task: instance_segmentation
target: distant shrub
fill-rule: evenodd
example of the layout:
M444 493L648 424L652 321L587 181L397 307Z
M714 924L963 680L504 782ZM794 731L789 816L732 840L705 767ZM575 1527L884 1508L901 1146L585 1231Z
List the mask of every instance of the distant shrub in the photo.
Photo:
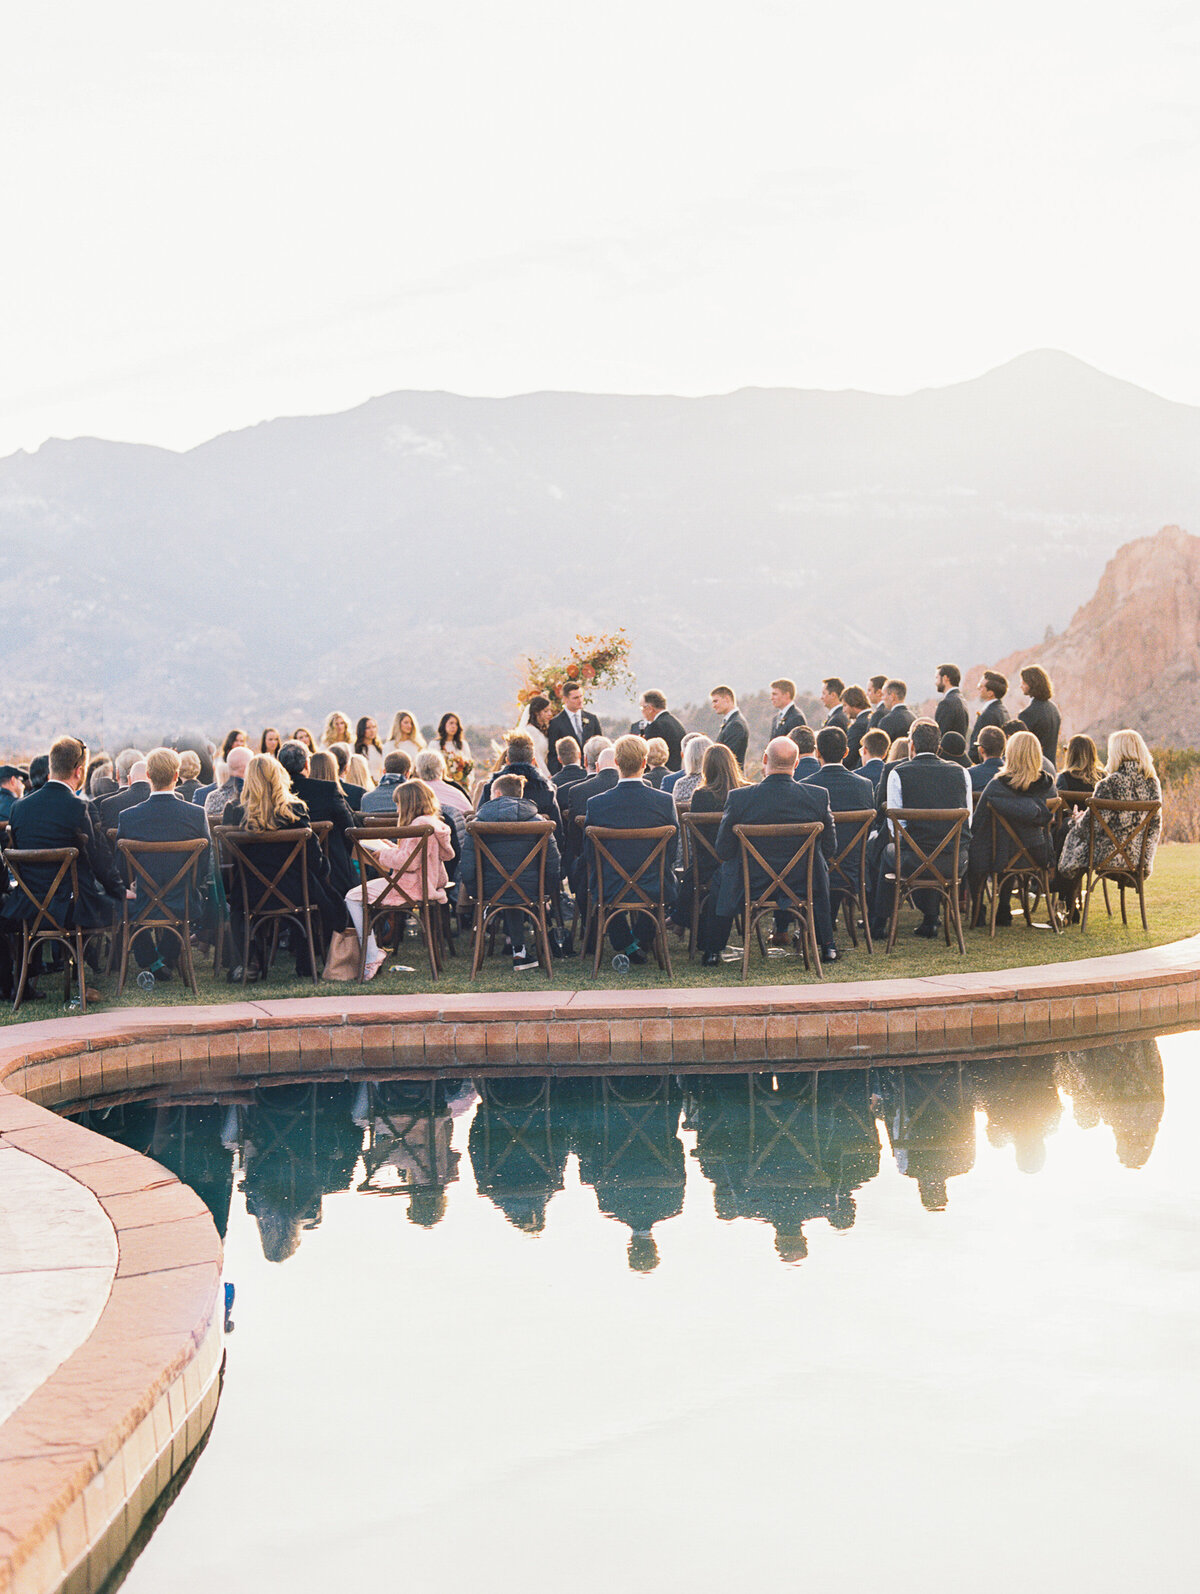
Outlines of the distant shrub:
M1192 748L1158 747L1151 750L1157 772L1164 785L1184 778L1200 768L1200 749Z
M1163 782L1163 840L1190 843L1200 842L1200 767L1194 766L1185 773Z

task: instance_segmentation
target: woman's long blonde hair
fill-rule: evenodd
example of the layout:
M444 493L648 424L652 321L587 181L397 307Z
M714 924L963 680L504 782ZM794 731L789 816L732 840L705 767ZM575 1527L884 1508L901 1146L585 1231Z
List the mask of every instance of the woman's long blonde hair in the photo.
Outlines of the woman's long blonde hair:
M372 776L367 761L361 754L351 753L347 761L345 777L351 784L359 785L369 792L375 788L375 782Z
M419 779L411 779L402 783L395 788L395 799L398 823L411 826L418 817L426 815L436 817L440 815L440 805L431 787Z
M1113 733L1109 736L1106 774L1112 774L1126 761L1132 760L1138 764L1141 772L1147 779L1156 779L1157 775L1152 756L1142 736L1136 731L1126 728Z
M306 822L306 809L292 791L287 773L275 757L268 754L256 754L250 760L245 776L241 798L246 828L253 830L287 829Z
M333 711L327 716L321 736L321 743L327 747L338 741L344 741L349 742L353 734L353 727L345 715L339 711ZM344 727L343 735L335 733L335 724L339 719Z
M1014 790L1023 791L1035 784L1042 772L1042 747L1037 737L1027 730L1012 734L1006 745L1005 758L998 776L1007 778L1007 782Z
M403 740L411 740L417 747L421 751L426 745L419 726L416 716L409 711L400 710L395 713L392 721L388 739L393 745ZM406 718L411 722L413 728L411 737L404 737L401 730L401 721Z

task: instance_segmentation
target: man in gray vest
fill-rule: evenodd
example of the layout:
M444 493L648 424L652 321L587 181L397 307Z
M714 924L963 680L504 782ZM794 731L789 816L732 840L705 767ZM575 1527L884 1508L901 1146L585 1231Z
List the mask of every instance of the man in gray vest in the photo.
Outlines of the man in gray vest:
M916 719L909 730L910 759L891 766L886 785L886 806L890 809L964 810L970 815L973 808L969 772L961 766L938 758L940 732L934 719ZM872 935L886 936L894 884L886 877L895 868L895 849L890 839L881 857L873 896ZM924 938L933 938L936 934L941 900L934 892L919 892L915 900L924 917L913 933ZM913 829L912 836L926 854L933 852L950 827L950 821L921 821ZM960 848L959 861L960 878L966 872L970 821L968 817ZM916 854L902 848L901 866L907 871L919 862ZM937 865L947 873L954 859L950 849L938 856Z

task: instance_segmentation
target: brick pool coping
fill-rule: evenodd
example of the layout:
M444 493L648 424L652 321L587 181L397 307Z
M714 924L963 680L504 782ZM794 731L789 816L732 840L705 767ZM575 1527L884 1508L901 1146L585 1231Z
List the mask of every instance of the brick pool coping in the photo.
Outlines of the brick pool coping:
M110 1012L27 1023L0 1031L0 1140L71 1175L92 1192L117 1234L118 1264L109 1298L92 1334L0 1428L0 1594L98 1589L155 1501L203 1437L216 1406L223 1347L220 1238L201 1200L154 1162L55 1115L52 1109L97 1096L162 1086L381 1067L463 1071L499 1065L565 1071L609 1065L746 1065L766 1061L861 1065L875 1057L969 1055L1200 1023L1200 936L1143 951L1034 968L824 985L377 996L369 993Z

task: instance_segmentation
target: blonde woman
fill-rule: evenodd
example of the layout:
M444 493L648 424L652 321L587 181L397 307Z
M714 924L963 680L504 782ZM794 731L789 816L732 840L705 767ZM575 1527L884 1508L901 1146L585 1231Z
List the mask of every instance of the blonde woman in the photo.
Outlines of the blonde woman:
M352 735L352 729L350 723L344 714L338 711L334 711L329 714L325 722L321 737L321 744L326 747L330 747L335 743L350 743Z
M384 745L383 751L385 758L388 753L399 751L405 753L414 761L426 744L414 716L408 711L397 711L393 718L388 740Z
M993 870L1004 868L1014 854L1014 845L1002 826L993 826L989 810L993 809L1009 823L1034 862L1048 866L1053 863L1053 843L1049 829L1051 816L1047 800L1055 795L1054 778L1044 769L1042 744L1036 735L1026 730L1012 734L1006 745L1003 765L980 794L971 823L968 872L973 892ZM1011 924L1011 884L1005 891L997 911L996 925ZM993 854L993 828L996 849Z
M1161 801L1161 787L1149 749L1140 734L1130 728L1112 733L1109 738L1106 772L1096 785L1093 794L1096 798L1129 802ZM1088 810L1082 810L1069 828L1059 861L1059 874L1066 881L1077 880L1087 868L1092 816ZM1134 861L1144 862L1145 874L1149 877L1161 830L1161 810L1154 818L1134 852ZM1106 817L1106 825L1118 838L1137 829L1144 816L1136 813L1126 814L1109 813ZM1102 830L1095 843L1094 864L1102 864L1113 850L1113 844Z
M648 752L646 773L645 777L655 789L660 789L666 774L670 754L667 742L662 737L650 737L647 742Z
M366 758L357 753L351 753L348 757L344 781L362 788L364 794L375 789L376 781ZM379 772L382 773L382 761Z
M419 858L420 838L410 837L395 841L364 842L377 856L382 866L397 873L399 888L411 898L445 903L448 880L446 865L454 857L450 828L440 817L437 796L426 782L414 778L395 787L397 821L401 826L426 828L432 833L425 855L425 877L422 881ZM373 905L402 905L403 898L383 876L377 876L347 893L345 904L361 944L364 918L363 891ZM367 941L366 977L374 977L385 957L372 936Z

